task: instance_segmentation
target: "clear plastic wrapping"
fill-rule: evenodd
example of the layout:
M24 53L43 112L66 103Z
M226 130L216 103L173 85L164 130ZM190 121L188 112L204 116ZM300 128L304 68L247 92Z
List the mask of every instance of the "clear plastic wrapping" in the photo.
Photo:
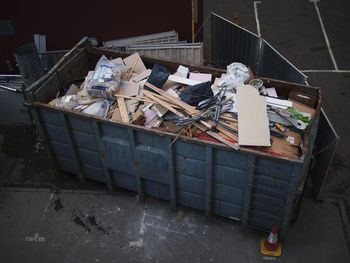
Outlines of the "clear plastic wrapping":
M87 88L87 92L89 96L106 98L113 98L114 94L118 92L120 80L121 80L121 74L126 71L125 65L113 62L108 59L104 56L102 56L96 65L94 73L91 80L88 83Z
M250 76L249 74L249 70L244 64L236 62L233 63L227 66L227 73L222 75L222 76L218 83L218 86L221 87L225 86L228 89L235 89L238 84L244 83L248 80Z
M51 101L49 104L54 106L62 108L71 110L72 109L79 105L77 102L77 100L81 97L78 95L66 95L59 98L57 98Z
M102 100L104 101L99 101L94 103L90 105L85 109L83 111L84 113L100 117L106 117L109 108L109 104L108 100Z

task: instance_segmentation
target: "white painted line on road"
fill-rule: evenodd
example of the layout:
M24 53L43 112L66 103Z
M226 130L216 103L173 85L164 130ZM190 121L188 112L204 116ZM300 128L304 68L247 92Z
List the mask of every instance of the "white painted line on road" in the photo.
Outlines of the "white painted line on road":
M260 38L261 37L260 26L259 18L258 15L257 4L261 4L263 2L259 1L255 1L253 2L254 6L254 10L256 23L257 29L257 34Z
M316 70L310 69L312 70L301 70L301 72L306 73L350 73L350 70Z
M51 201L54 196L54 194L53 192L50 196L46 206L43 212L40 222L41 223L44 221L47 211L50 205Z
M332 51L328 37L328 36L325 29L323 22L318 6L317 2L319 2L319 0L310 0L310 2L313 2L318 16L322 31L323 31L324 38L330 55L332 61L334 66L335 70L338 70L338 66L335 60L335 58Z

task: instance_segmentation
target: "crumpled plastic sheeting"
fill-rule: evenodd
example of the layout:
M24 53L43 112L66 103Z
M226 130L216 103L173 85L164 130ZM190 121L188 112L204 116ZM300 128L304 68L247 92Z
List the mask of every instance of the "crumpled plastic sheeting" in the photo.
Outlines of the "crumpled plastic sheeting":
M89 106L84 110L83 111L84 113L100 117L106 117L107 113L108 113L109 105L108 100L102 100L104 101L99 101L94 103Z
M249 74L249 70L244 64L236 62L233 63L227 66L227 73L222 75L222 76L219 82L218 81L218 86L221 87L226 86L227 89L235 89L238 84L242 84L249 79L250 75Z

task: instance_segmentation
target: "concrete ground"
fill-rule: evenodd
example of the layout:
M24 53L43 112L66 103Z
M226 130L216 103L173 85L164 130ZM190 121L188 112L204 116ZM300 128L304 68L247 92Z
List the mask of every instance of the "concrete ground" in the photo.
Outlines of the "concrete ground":
M135 194L124 192L117 192L111 195L104 192L73 190L53 191L44 189L2 188L0 192L0 256L1 262L166 262L263 262L268 261L301 263L302 262L348 262L349 256L345 237L337 203L332 202L314 203L312 199L306 198L302 205L300 218L291 228L288 237L283 245L281 257L276 259L262 256L259 251L259 242L264 233L252 229L242 232L238 223L221 218L205 219L204 214L191 209L181 208L175 213L170 210L169 204L149 198L143 203L139 203Z
M82 187L74 176L67 174L58 175L54 172L46 154L30 129L19 127L0 127L0 213L0 262L261 262L273 260L259 255L259 239L267 234L253 229L242 232L238 223L218 217L207 220L201 212L181 207L177 212L171 212L168 203L148 198L145 203L139 203L135 194L118 190L108 195L104 185L89 181ZM333 61L325 41L314 3L307 0L284 1L276 0L263 0L255 3L262 36L274 46L278 51L309 76L309 84L322 87L325 110L341 138L330 173L323 191L324 202L315 203L308 190L302 204L298 221L292 225L283 246L283 255L274 261L285 262L349 262L349 230L343 202L337 200L344 200L350 205L350 126L346 120L349 112L350 68L350 52L349 17L346 13L350 4L346 0L324 1L317 2L334 57ZM257 32L253 1L219 0L205 2L206 11L212 10L231 20L235 12L239 14L239 22L253 32ZM335 70L334 60L339 69Z

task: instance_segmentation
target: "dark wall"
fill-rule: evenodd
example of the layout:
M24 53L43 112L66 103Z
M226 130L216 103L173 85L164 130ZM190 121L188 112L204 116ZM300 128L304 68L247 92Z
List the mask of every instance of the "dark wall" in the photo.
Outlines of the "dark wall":
M191 41L191 0L166 1L162 0L136 1L120 1L116 0L84 1L75 0L45 1L42 0L32 1L5 0L1 5L0 12L0 20L11 20L17 35L11 36L0 36L0 72L7 72L6 60L11 60L14 66L13 50L22 44L33 41L33 34L41 34L46 35L47 46L47 50L68 49L84 36L92 36L97 37L100 41L116 39L126 37L166 31L174 29L178 32L180 40L186 40ZM202 12L199 10L199 25L202 20ZM202 6L201 1L199 1L200 9Z

